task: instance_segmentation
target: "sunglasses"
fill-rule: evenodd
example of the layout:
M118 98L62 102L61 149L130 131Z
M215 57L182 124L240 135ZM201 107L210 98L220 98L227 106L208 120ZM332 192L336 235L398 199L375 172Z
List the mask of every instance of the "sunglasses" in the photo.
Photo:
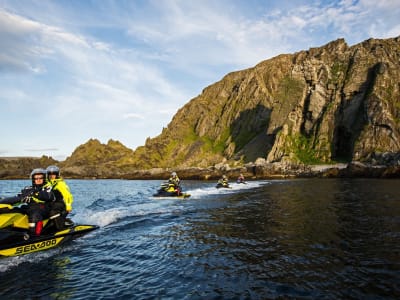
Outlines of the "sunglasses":
M42 177L34 177L34 180L42 180L45 178L41 176Z

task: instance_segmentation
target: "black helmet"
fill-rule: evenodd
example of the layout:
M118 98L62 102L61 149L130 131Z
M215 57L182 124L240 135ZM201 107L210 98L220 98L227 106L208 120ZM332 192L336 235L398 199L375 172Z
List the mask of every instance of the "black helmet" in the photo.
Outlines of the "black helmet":
M55 174L57 179L60 175L60 171L59 167L58 167L54 165L50 165L52 166L48 166L46 170L47 174L47 176L51 174Z
M41 168L37 168L33 170L32 171L30 175L30 178L32 182L32 186L39 186L44 185L46 176L46 172L47 173L45 169ZM43 183L39 185L35 184L34 177L35 175L39 175L37 174L41 175L39 174L43 175Z

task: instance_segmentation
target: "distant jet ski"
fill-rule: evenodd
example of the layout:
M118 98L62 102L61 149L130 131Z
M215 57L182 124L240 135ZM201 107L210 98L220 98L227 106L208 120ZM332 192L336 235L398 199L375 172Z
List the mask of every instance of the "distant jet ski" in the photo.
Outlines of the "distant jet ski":
M231 188L229 184L228 183L224 183L218 182L216 186L216 188L220 189L221 188Z
M182 192L182 190L180 186L176 186L175 184L167 182L163 182L165 183L162 183L159 189L156 194L153 195L153 197L168 197L183 198L187 198L191 196L190 194Z
M43 229L41 235L37 236L29 234L28 217L20 208L7 204L0 204L0 258L2 257L17 256L34 252L46 250L53 248L73 239L81 236L100 227L96 225L80 225L74 224L69 218L65 223L65 228L61 230L57 230L54 225L52 220L48 219L43 221Z

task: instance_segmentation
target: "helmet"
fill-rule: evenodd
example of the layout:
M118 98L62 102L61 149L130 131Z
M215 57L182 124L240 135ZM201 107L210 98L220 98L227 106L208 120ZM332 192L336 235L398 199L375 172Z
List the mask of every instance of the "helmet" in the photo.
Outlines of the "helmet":
M172 176L174 177L178 175L177 174L176 172L172 172L171 175Z
M58 167L54 165L50 165L52 166L48 166L46 170L47 172L47 176L51 174L55 174L57 179L60 175L60 171L59 167Z
M32 186L39 186L44 185L44 180L46 176L46 172L47 173L45 169L41 168L37 168L33 170L32 171L30 175L30 178L32 182ZM40 176L40 174L43 175L43 183L39 185L35 183L34 176L39 174Z
M227 179L227 176L225 175L222 176L223 179Z

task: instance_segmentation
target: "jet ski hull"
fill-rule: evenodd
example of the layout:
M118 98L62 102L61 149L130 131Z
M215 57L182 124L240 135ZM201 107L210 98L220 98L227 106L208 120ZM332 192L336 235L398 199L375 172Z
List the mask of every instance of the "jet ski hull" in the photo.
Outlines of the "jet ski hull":
M232 188L228 185L225 185L221 184L218 183L216 186L217 189L224 188L229 189Z
M81 236L98 228L100 228L96 225L74 225L51 234L43 234L40 236L31 236L25 231L20 230L18 231L6 229L0 230L0 257L18 256L21 255L50 249L60 245L74 238Z
M159 192L159 193L153 195L153 197L160 198L179 198L181 199L190 197L191 195L187 193L180 193L179 195L176 193L163 192Z

